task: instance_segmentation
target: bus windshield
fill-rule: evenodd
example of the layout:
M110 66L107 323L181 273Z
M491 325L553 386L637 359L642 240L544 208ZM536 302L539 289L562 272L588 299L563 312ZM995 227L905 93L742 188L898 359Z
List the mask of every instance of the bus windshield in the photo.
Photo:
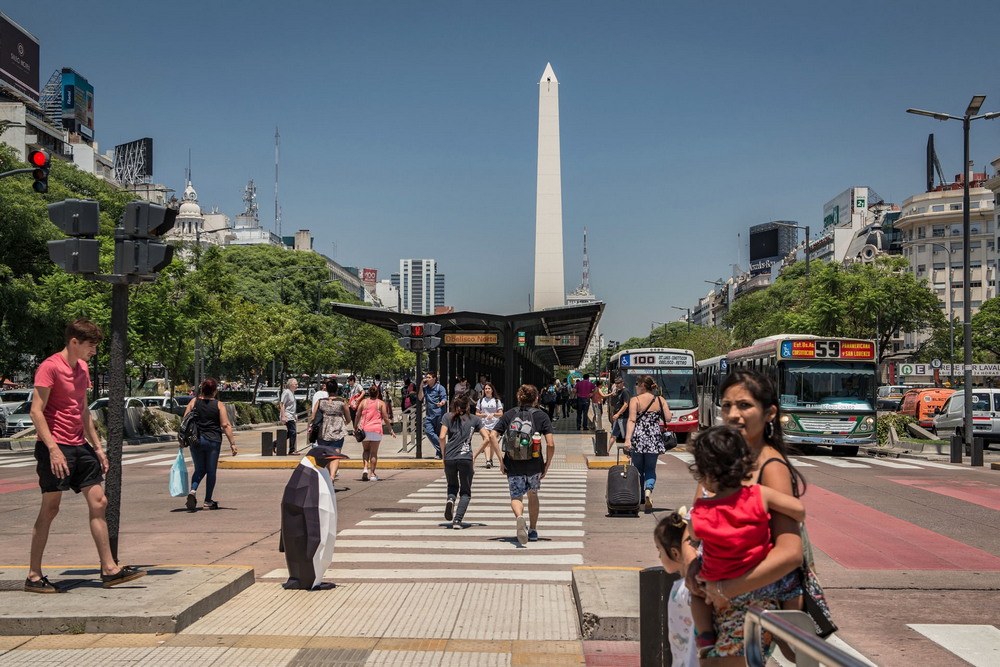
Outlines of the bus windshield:
M876 373L874 365L856 362L804 361L802 362L782 362L780 376L780 401L783 409L808 409L850 411L872 411L876 389Z
M657 384L659 395L663 396L671 410L695 408L696 404L696 384L694 370L689 368L680 369L647 367L640 369L629 369L625 371L624 376L626 388L630 396L636 396L635 386L637 379L644 375L650 375Z

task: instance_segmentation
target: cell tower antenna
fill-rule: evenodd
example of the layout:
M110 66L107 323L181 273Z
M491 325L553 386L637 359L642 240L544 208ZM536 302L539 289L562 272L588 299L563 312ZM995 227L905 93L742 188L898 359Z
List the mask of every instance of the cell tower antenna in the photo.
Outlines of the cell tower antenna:
M585 292L590 293L589 268L589 259L587 247L587 230L585 225L583 232L583 281L580 288Z
M256 186L254 180L250 179L243 193L243 200L245 207L244 216L253 221L255 225L259 222L258 215L258 205L256 199Z
M275 210L274 223L277 236L281 238L281 217L278 194L279 176L280 144L280 134L276 125L275 134L275 177L274 190Z

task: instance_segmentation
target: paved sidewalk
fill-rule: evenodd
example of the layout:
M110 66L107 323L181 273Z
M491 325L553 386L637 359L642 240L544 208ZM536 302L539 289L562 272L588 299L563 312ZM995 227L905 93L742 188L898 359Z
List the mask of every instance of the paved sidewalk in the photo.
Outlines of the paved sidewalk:
M19 592L24 572L0 570L0 590L8 604L6 618L13 620L5 627L0 616L0 638L0 664L103 665L107 664L164 665L463 665L639 665L637 642L584 641L572 585L568 582L516 582L516 570L506 574L499 565L492 581L404 582L346 582L329 591L285 591L277 582L259 581L246 588L234 583L224 601L205 614L176 623L174 630L150 621L154 604L128 609L129 592L84 582L64 596L42 596ZM154 573L135 582L147 601L173 597L178 611L203 602L212 587L191 585L210 569L190 565L150 568ZM552 470L584 470L593 451L592 434L574 432L559 435ZM270 459L277 465L296 464L299 457L260 457L260 431L241 431L236 435L240 452L235 460ZM91 621L64 623L54 631L27 622L58 605L64 613L72 596L72 604L90 608L73 612ZM425 465L440 466L439 460L416 461L412 453L397 453L399 440L386 439L379 467ZM234 582L247 575L239 568L216 568L210 578L228 571ZM118 626L106 618L108 608L120 611ZM29 631L10 636L13 627L24 627ZM32 636L35 631L64 633ZM255 443L257 457L249 456Z

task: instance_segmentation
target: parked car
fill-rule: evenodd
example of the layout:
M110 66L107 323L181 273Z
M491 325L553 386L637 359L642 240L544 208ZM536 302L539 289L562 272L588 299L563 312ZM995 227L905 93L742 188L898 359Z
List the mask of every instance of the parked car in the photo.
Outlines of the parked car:
M973 436L983 438L984 442L1000 442L1000 388L975 388L972 393L973 413ZM963 431L965 411L965 392L959 389L947 399L933 419L933 429L935 433L952 432L960 436L964 435Z
M277 403L280 399L281 389L278 387L261 387L257 393L256 402L270 402Z
M18 405L14 406L7 415L4 430L4 436L9 437L33 426L30 415L31 401L24 401Z
M897 413L914 416L922 428L934 428L934 421L935 409L940 409L949 396L955 393L954 389L934 388L927 389L910 389L903 396Z
M22 403L26 401L30 402L33 398L33 389L17 389L0 392L0 412L4 415L13 414L12 410L19 407Z
M311 400L316 390L312 387L304 387L300 386L295 390L294 394L296 401L307 401Z
M903 385L884 385L877 388L877 401L876 410L896 411L904 394L910 387Z
M130 397L126 398L126 408L135 407L158 408L169 411L178 407L178 403L176 399L158 396L144 396L142 397Z
M181 396L174 397L178 407L186 409L187 405L197 397L193 395L181 395Z

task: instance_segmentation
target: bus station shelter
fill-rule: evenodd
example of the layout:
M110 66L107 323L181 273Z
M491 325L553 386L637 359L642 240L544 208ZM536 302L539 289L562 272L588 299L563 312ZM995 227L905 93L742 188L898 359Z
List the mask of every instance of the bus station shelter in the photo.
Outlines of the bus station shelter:
M580 366L605 307L603 301L510 315L502 315L465 311L428 316L415 315L379 308L331 302L328 307L335 313L384 329L398 336L398 325L408 323L436 323L441 325L441 332L437 334L442 340L441 346L428 352L425 367L438 373L440 382L451 392L456 377L465 376L473 386L481 375L486 375L497 388L505 405L514 405L516 390L522 384L532 384L541 388L555 377Z

